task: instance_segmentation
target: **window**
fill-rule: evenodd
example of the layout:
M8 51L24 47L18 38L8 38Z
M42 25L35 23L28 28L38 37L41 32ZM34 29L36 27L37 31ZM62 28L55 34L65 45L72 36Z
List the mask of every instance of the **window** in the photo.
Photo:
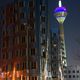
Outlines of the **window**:
M12 32L15 33L15 27L13 25L12 30Z
M19 7L24 7L24 2L22 1L19 2Z
M21 13L20 14L20 18L23 19L24 19L24 15L25 17L24 12L23 12Z
M35 77L35 80L37 80L37 77Z
M79 73L79 70L77 70L77 73Z
M62 56L63 55L66 53L62 52Z
M20 65L21 64L17 63L16 68L18 70L20 70Z
M8 67L8 71L11 71L12 69L12 64L9 64Z
M25 78L26 77L22 76L22 80L25 80Z
M4 52L2 56L3 58L4 59L5 59L5 55Z
M41 11L45 11L46 8L45 5L41 5Z
M31 62L31 69L36 69L36 62Z
M77 78L79 78L79 75L77 75Z
M69 73L71 73L70 69L68 72Z
M15 44L19 44L19 36L16 36L14 40L15 42ZM13 45L14 45L14 44L13 43Z
M42 40L42 45L45 45L46 43L46 41L44 40Z
M35 40L35 36L33 36L35 35L31 36L31 42L34 42Z
M5 53L6 57L7 60L9 57L9 55L6 51L6 55Z
M16 57L19 57L19 50L16 50Z
M29 6L30 8L33 7L34 3L33 4L33 0L29 1Z
M46 52L44 50L43 54L43 58L46 58Z
M75 78L75 75L73 75L73 78Z
M25 36L22 36L22 41L20 42L25 43L26 41L26 40Z
M73 73L75 73L75 70L73 70Z
M25 30L25 25L23 24L21 24L21 29L22 31Z
M14 51L12 51L11 56L13 59L14 55Z
M65 71L64 69L64 73L67 73L66 69Z
M45 28L42 28L42 34L45 34Z
M67 78L67 75L64 75L64 78Z
M5 21L3 19L2 21L2 25L4 25Z
M32 19L34 15L34 12L32 11L30 11L30 19Z
M32 48L31 51L31 55L35 55L35 48Z
M26 49L22 49L24 50L21 50L22 54L22 56L26 56Z
M45 16L41 16L41 21L44 22L45 22Z
M8 65L6 65L6 73L8 70Z
M24 61L22 64L22 70L24 70L25 64L24 66Z
M32 77L32 79L30 80L37 80L37 77Z
M6 42L4 40L2 46L5 47L6 47Z
M71 75L69 75L69 78L71 78Z
M12 38L12 45L16 44L15 43L15 38Z

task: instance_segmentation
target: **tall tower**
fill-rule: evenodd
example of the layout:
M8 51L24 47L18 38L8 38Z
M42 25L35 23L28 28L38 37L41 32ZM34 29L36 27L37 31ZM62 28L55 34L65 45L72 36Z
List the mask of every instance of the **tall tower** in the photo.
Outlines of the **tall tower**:
M65 73L63 73L66 66L67 66L66 57L65 44L64 35L64 31L63 24L67 15L67 13L66 8L62 6L61 0L59 0L59 7L56 8L54 12L54 14L56 18L59 23L59 41L58 45L59 43L58 48L59 49L58 52L59 50L58 55L58 61L59 59L58 68L59 71L58 76L58 80L63 80L64 79L63 74Z

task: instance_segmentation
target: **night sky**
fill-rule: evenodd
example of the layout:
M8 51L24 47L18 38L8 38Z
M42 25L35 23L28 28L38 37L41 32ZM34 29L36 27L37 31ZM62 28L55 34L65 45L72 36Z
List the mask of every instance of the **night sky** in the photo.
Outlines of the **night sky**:
M67 10L68 14L64 23L65 38L66 45L66 49L67 55L68 65L73 65L80 64L80 0L62 0L63 7L64 6L65 6ZM59 26L52 12L58 5L58 0L49 0L49 13L50 17L49 15L50 19L50 25L51 29L52 29ZM0 0L0 6L4 6L5 4L10 2L14 0Z

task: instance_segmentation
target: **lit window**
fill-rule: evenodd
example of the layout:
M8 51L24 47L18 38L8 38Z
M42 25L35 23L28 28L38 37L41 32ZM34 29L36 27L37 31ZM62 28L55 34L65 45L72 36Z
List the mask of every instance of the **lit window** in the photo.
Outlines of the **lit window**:
M58 45L54 44L52 45L55 47Z

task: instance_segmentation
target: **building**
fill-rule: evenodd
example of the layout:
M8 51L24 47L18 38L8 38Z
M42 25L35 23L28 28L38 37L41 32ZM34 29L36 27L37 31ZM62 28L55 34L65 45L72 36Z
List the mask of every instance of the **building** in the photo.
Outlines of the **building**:
M67 66L66 70L64 72L64 80L80 80L80 66L78 65L75 65L71 66Z
M51 35L51 64L52 76L53 79L58 77L58 65L59 67L58 61L59 63L58 56L58 36L57 31L55 32L56 31L52 32L51 33L50 37Z
M47 39L47 35L49 30L48 25L48 0L14 0L12 3L8 4L0 9L0 79L3 80L37 80L44 79L46 75L45 72L45 66L47 63L48 48L47 46L48 44ZM46 69L47 71L47 68Z
M51 64L52 74L52 78L55 80L64 80L64 76L63 73L67 66L66 57L65 41L64 36L64 31L63 24L65 19L67 15L67 11L65 7L62 6L61 0L59 0L59 7L57 7L54 11L54 15L56 18L59 24L59 26L57 30L57 31L51 33Z

